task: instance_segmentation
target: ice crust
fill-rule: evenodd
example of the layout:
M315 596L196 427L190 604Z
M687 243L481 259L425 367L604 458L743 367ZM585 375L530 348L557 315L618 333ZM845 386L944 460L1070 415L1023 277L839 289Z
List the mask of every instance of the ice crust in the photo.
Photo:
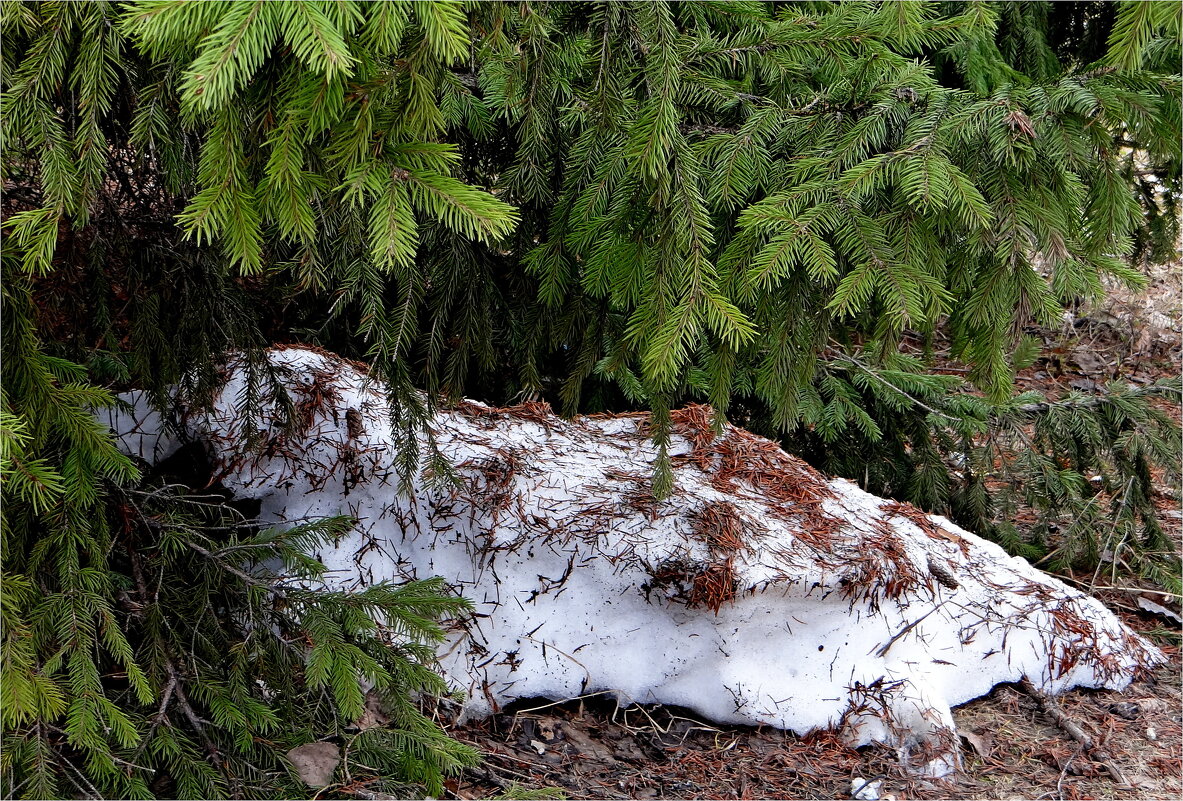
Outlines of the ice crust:
M1125 688L1136 671L1164 658L1098 602L938 516L870 495L846 480L826 478L769 442L734 427L713 436L705 406L675 413L675 491L659 502L647 490L656 454L644 415L559 419L538 403L499 410L468 401L432 420L437 446L455 468L462 486L441 489L423 482L401 495L394 466L397 453L381 385L369 379L362 366L310 348L271 350L301 416L301 434L283 435L265 412L254 422L271 435L261 454L245 453L237 401L245 385L243 371L234 368L211 413L190 415L182 427L207 445L226 486L237 495L260 500L263 520L279 524L345 512L360 520L354 532L316 554L330 569L329 584L351 590L382 580L444 576L476 609L439 650L441 668L466 695L465 715L482 717L521 697L563 699L606 690L623 702L656 702L684 706L720 723L765 724L801 733L834 726L856 745L888 741L920 772L944 776L957 764L950 708L1024 676L1051 694L1073 686ZM113 414L110 422L128 452L154 462L179 447L140 395L128 395L134 412Z

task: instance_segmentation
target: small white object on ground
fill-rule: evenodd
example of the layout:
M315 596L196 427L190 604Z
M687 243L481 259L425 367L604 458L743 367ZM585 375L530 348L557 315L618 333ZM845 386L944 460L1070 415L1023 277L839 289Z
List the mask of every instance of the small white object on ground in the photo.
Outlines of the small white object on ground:
M855 746L886 741L922 776L948 776L960 759L950 707L1024 677L1049 694L1075 686L1124 689L1137 671L1164 659L1156 648L1127 628L1104 605L940 517L870 495L846 480L828 479L769 441L728 425L716 434L707 406L676 410L670 448L676 483L671 496L657 501L649 490L656 452L644 414L559 419L542 403L497 410L471 401L437 413L430 423L440 451L454 467L461 483L443 488L419 481L402 495L395 469L397 446L382 388L358 365L319 351L288 346L269 352L300 414L298 433L285 433L268 407L252 423L262 434L263 450L248 452L237 402L245 386L244 370L231 366L228 382L209 413L185 415L188 435L205 443L225 486L239 496L260 500L262 520L277 525L345 513L360 520L353 533L314 553L330 568L329 585L352 590L380 581L442 576L475 604L476 617L456 623L439 653L445 675L466 692L465 715L484 716L519 698L565 699L603 690L622 701L681 705L722 724L770 725L799 733L835 727ZM142 395L128 394L134 412L109 415L126 450L151 462L179 444L161 433Z
M1142 610L1150 612L1175 621L1183 624L1183 618L1177 613L1169 608L1141 596L1137 596L1135 600L1137 604Z
M880 797L880 792L883 784L882 780L869 781L857 776L851 780L851 797L857 801L879 801Z

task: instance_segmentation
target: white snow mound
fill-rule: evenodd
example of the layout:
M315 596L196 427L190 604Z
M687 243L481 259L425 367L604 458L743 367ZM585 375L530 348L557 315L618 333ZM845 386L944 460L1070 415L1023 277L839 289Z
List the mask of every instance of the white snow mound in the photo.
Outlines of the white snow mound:
M1098 602L944 519L864 492L846 480L826 478L769 441L733 427L713 435L708 407L692 406L674 413L675 490L659 502L648 491L655 455L645 414L560 419L539 403L499 410L470 402L436 414L431 424L439 449L454 466L463 486L440 490L422 483L408 497L398 492L397 451L381 386L359 365L313 349L288 347L269 352L294 400L302 434L284 436L266 413L255 422L268 437L259 452L246 453L237 401L245 388L244 370L233 369L211 413L188 417L186 430L207 444L224 484L236 495L258 499L268 524L346 513L360 520L353 534L315 554L329 567L332 586L353 589L383 580L444 576L477 610L439 650L442 669L467 695L465 715L484 716L521 697L563 699L608 690L623 702L653 702L684 706L720 723L771 725L800 733L837 727L856 745L891 742L915 769L934 776L952 772L957 760L951 708L1025 676L1047 693L1078 686L1120 689L1163 655ZM141 395L129 394L136 411L110 415L126 451L154 462L177 448Z

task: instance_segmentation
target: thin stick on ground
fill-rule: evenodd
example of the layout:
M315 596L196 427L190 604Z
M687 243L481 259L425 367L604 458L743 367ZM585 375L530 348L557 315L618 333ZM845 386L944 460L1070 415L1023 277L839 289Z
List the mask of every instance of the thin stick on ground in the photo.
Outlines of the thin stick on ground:
M1081 746L1084 752L1102 765L1117 784L1129 785L1127 779L1108 753L1094 747L1094 741L1078 724L1069 717L1051 697L1036 688L1025 675L1019 684L1023 691L1035 700L1045 714L1049 717L1067 734Z

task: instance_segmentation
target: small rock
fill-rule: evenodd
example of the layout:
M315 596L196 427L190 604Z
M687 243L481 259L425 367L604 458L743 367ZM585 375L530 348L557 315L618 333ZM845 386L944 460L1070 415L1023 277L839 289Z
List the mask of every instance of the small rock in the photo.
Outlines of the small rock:
M1141 710L1137 704L1129 702L1117 702L1109 705L1108 710L1114 714L1127 720L1132 720L1138 717Z
M880 791L882 787L882 780L869 781L861 777L855 776L851 783L851 797L857 801L880 801Z
M1157 730L1153 727L1148 727L1145 732L1146 739L1150 741L1157 741Z
M292 749L287 752L287 757L302 780L311 788L322 788L331 783L337 766L340 761L340 748L331 742L313 742Z
M547 752L546 745L542 742L532 738L529 742L530 747L534 749L539 755L543 755Z

